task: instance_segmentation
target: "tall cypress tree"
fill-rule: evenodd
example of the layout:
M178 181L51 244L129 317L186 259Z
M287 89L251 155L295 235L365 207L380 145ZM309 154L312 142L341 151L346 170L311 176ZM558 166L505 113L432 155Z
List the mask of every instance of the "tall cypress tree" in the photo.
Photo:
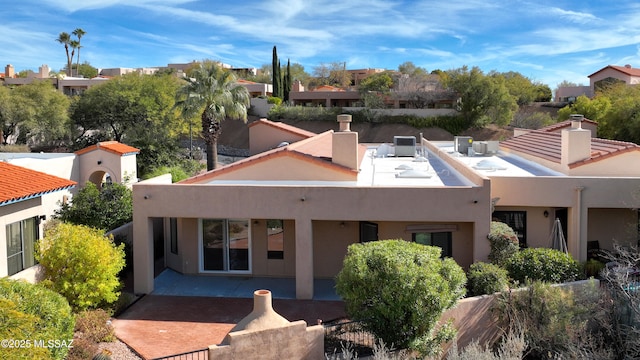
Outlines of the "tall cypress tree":
M291 90L292 84L292 82L290 72L290 61L288 58L286 72L284 76L283 87L283 100L288 102L289 98L289 94Z
M274 97L278 97L282 98L281 89L280 64L278 59L276 46L273 47L272 64L272 94Z

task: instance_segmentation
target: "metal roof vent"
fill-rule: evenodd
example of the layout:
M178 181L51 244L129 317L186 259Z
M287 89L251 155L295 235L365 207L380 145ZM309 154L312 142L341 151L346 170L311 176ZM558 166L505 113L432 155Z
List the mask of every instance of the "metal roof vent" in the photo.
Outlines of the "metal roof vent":
M402 164L395 168L395 170L413 170L413 167L409 165L405 164Z

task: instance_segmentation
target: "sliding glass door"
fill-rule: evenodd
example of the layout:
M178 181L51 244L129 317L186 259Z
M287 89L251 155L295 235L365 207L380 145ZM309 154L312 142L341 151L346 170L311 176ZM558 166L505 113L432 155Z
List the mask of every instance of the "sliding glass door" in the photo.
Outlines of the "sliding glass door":
M249 224L248 220L230 219L201 219L202 267L202 271L231 271L246 272L250 271L250 251Z

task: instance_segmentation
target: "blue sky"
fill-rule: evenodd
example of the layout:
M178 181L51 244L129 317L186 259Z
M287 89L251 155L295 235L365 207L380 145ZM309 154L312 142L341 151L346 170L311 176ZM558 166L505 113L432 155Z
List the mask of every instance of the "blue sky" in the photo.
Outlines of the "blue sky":
M218 60L236 67L258 67L271 62L272 46L277 45L280 59L302 64L310 74L319 63L346 62L349 69L368 68L397 69L399 64L409 61L430 71L436 69L446 70L464 66L477 66L486 71L516 71L532 79L549 85L552 89L562 80L588 84L588 75L609 64L640 66L640 4L635 1L517 0L450 0L446 1L356 0L327 1L311 0L243 0L239 1L179 0L13 0L11 5L4 3L0 8L0 65L13 64L17 71L37 68L44 63L56 70L64 68L66 57L63 47L55 41L60 31L70 32L79 27L87 33L82 39L81 59L98 68L125 67L150 67L208 59Z

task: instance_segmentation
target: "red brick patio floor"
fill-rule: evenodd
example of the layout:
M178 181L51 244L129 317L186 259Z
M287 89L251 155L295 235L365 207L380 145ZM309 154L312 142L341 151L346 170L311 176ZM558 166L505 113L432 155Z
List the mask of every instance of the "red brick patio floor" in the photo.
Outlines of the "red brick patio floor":
M253 298L194 297L148 295L138 301L113 321L116 336L146 360L205 348L213 344L219 344L234 325L253 310ZM309 326L317 324L318 319L325 321L345 317L344 303L340 301L273 299L273 309L290 321L305 320Z

